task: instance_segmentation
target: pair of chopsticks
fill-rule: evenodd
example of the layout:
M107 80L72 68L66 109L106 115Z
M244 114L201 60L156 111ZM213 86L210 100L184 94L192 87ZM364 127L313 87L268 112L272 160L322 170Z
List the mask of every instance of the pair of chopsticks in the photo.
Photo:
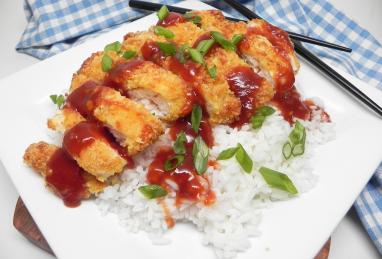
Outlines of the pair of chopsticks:
M318 68L322 72L330 78L345 90L351 94L361 102L377 113L378 115L382 116L382 108L341 75L316 56L302 45L300 41L311 43L318 45L340 50L350 52L351 49L305 36L288 32L294 44L295 51L307 61ZM249 19L262 19L262 18L241 4L233 0L222 0L225 2ZM130 7L137 8L145 10L156 11L160 9L162 5L143 1L131 0L129 3ZM181 8L167 5L168 9L173 12L184 13L191 11L190 9ZM234 19L227 17L228 20L239 21L238 19Z

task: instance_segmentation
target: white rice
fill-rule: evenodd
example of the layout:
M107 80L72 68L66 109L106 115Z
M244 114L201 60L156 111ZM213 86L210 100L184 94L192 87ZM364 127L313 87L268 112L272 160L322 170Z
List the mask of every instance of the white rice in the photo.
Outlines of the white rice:
M293 182L301 195L314 187L317 181L317 176L312 173L313 169L309 162L316 146L324 143L334 138L334 128L333 123L320 122L321 118L320 111L315 111L312 121L300 121L307 129L306 149L303 156L293 158L286 161L281 154L282 147L288 138L291 128L278 112L267 118L260 130L254 130L247 124L239 130L222 125L216 126L213 130L215 145L210 151L211 158L216 157L221 151L230 147L235 147L239 141L253 160L254 168L251 174L245 173L234 159L219 161L220 169L216 170L209 166L206 174L216 195L216 202L211 206L206 206L202 204L182 204L179 208L175 207L175 193L169 193L164 200L167 205L173 218L177 221L192 222L204 235L203 244L211 246L214 250L218 258L232 258L239 252L247 250L250 246L250 238L260 235L259 226L261 219L261 211L274 201L291 198L288 193L268 187L258 170L262 165L287 174ZM136 188L146 184L146 170L158 147L171 144L165 134L150 148L135 158L138 166L132 170L127 170L123 173L121 184L108 187L99 196L96 201L103 213L114 213L118 215L122 226L132 232L144 231L148 233L154 244L167 244L171 242L164 234L168 230L162 208L156 200L146 200Z

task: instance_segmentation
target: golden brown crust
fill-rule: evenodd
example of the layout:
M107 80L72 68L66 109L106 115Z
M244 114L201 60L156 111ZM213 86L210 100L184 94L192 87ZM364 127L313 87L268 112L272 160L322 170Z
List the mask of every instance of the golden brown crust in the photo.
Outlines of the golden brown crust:
M55 116L49 119L47 123L48 127L49 128L55 131L57 131L63 134L65 130L71 128L77 124L86 120L79 113L71 108L67 107L64 107L64 108L58 111Z
M24 160L26 164L45 178L48 171L47 165L52 155L58 150L57 146L41 141L40 142L32 144L27 148L24 154ZM106 184L99 181L97 181L95 177L89 174L84 172L83 175L87 189L90 194L94 194L99 192L103 190L106 186Z
M133 155L143 150L157 139L163 132L163 128L161 122L141 105L131 100L120 95L118 91L105 87L99 96L97 101L97 105L94 111L95 118L109 127L112 132L117 138L121 145L127 148L129 155Z

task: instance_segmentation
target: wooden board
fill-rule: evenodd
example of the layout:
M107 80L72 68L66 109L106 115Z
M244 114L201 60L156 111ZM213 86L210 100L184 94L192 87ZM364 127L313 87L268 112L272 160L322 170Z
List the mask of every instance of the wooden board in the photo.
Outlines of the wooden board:
M13 223L16 229L22 234L30 241L37 246L51 254L54 255L54 254L49 245L41 233L27 209L24 204L20 197L17 202L14 214ZM329 239L319 253L314 259L327 259L329 255L330 247L330 237Z

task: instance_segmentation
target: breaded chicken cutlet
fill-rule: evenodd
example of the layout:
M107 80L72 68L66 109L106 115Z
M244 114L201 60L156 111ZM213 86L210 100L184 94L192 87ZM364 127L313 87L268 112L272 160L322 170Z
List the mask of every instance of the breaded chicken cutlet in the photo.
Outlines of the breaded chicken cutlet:
M86 118L95 119L99 122L108 127L121 146L125 147L129 155L133 155L141 151L148 146L160 136L163 132L163 127L160 121L141 105L123 96L117 91L108 87L98 85L93 82L87 82L73 91L67 98L67 107L60 111L59 114L48 121L48 126L53 129L63 130L61 129L69 130L71 126L81 122Z
M56 153L56 157L62 150L58 147L41 141L37 143L31 144L26 150L23 158L26 164L43 177L46 181L49 187L57 194L64 199L67 198L71 195L70 190L70 186L65 186L61 189L57 189L54 185L49 183L52 179L52 158ZM74 171L72 176L67 176L72 178L72 180L81 177L81 182L84 187L81 194L83 199L88 198L93 194L95 194L103 190L107 185L106 183L98 181L95 177L83 171L79 170L77 175ZM76 168L75 163L73 163L73 167ZM69 174L69 170L67 170L67 174Z
M180 78L174 74L149 61L137 60L128 60L119 56L114 51L108 51L107 54L112 59L113 63L112 68L107 72L103 71L102 66L102 62L105 52L99 52L95 53L84 62L80 69L73 77L71 87L71 92L84 83L90 80L100 84L106 83L116 88L133 100L141 101L143 99L150 101L157 109L161 119L167 121L172 121L187 114L192 108L189 97L192 93L190 87Z
M146 149L163 134L167 122L172 127L188 118L196 104L202 105L203 124L228 124L232 127L240 127L251 120L257 109L271 101L276 92L281 93L293 87L294 73L298 71L299 64L293 50L293 45L285 32L261 20L234 23L225 19L220 11L194 11L190 14L200 16L200 21L191 20L180 14L168 13L169 20L162 20L145 32L129 33L124 37L123 43L115 42L108 45L102 51L92 54L73 76L69 92L65 104L54 117L48 120L48 127L64 134L62 148L42 142L30 145L24 155L25 162L44 177L47 183L65 201L70 203L70 199L78 201L100 191L125 168L133 164L131 157ZM72 183L77 190L77 198L60 185L56 177ZM65 173L66 168L70 174Z
M241 22L233 22L226 20L221 11L211 10L208 11L192 11L192 13L201 17L201 28L210 31L217 31L222 33L226 38L230 39L235 35L244 35L244 39L238 45L238 49L241 56L250 64L255 68L259 68L261 73L274 85L277 90L284 91L292 88L294 81L294 73L298 73L299 63L295 54L292 43L286 33L262 20L256 19L252 20L247 23Z

